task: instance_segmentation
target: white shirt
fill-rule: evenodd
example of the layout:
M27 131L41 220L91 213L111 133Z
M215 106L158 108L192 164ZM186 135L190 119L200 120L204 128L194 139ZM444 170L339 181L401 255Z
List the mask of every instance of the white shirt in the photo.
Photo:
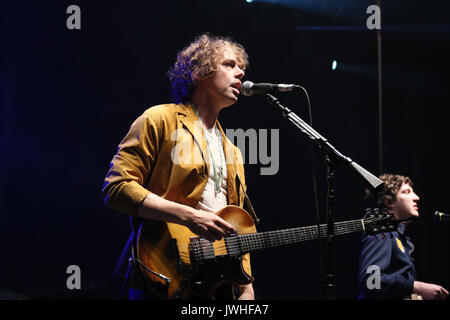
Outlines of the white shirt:
M205 129L203 130L209 146L210 153L210 159L208 180L204 191L201 198L196 207L196 209L204 210L208 209L216 212L227 205L227 171L224 153L222 145L222 136L217 128L215 127L210 130ZM223 177L220 188L220 192L216 194L215 189L215 181L213 163L215 163L216 175L219 176L220 168L222 168Z

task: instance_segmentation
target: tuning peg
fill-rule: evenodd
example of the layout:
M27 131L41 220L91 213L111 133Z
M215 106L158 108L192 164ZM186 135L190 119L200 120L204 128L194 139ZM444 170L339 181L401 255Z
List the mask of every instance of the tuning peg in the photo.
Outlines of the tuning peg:
M382 213L383 215L387 215L388 213L388 211L386 207L382 208Z
M370 208L366 208L365 211L366 215L370 215L372 213L372 209Z
M379 214L379 209L378 208L374 208L373 210L373 214L376 216L380 215Z

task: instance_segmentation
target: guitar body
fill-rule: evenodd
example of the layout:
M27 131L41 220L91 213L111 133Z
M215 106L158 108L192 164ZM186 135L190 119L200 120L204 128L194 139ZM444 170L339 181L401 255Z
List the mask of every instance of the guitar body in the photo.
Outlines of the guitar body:
M217 293L224 291L228 296L221 296L221 298L229 299L233 298L232 290L222 290L224 284L245 284L254 280L243 268L241 255L232 255L230 244L223 239L212 243L200 238L186 227L176 224L151 221L145 221L140 227L137 240L137 257L140 262L140 269L150 283L149 288L161 299L210 299ZM228 206L215 213L233 226L237 234L256 233L256 228L250 215L242 208L235 206ZM196 254L199 250L202 254L199 259Z

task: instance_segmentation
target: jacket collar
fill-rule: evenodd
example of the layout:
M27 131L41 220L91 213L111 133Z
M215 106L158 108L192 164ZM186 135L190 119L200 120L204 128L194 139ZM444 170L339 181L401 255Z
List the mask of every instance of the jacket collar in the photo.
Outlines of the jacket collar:
M397 230L399 234L404 235L406 230L406 225L403 223L399 223L397 227Z
M200 148L203 160L206 166L207 174L209 171L209 164L208 166L209 161L206 161L208 154L207 144L201 124L192 106L192 105L177 104L177 115L182 124L189 132L192 135L195 142Z
M201 147L202 154L206 155L208 152L206 139L199 119L198 118L196 113L191 105L187 105L179 104L177 107L177 113L181 115L180 120L186 128L191 134L194 138L198 145L202 146ZM225 158L228 170L230 165L234 166L236 160L236 156L234 152L234 145L227 138L225 133L220 125L219 121L216 121L216 125L220 132L222 136L222 145L224 146L224 150Z

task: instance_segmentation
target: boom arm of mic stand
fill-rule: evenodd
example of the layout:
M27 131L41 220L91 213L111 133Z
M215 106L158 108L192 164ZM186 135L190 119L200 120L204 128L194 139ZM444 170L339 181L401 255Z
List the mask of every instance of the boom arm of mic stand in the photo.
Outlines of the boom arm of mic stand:
M346 164L353 168L357 174L368 187L374 190L380 187L384 182L365 169L348 157L345 156L338 151L335 147L330 144L328 140L321 135L298 116L289 109L281 105L281 104L277 98L270 94L266 94L266 98L268 102L280 110L285 118L286 118L310 138L316 142L320 148L324 150L330 157L332 162L337 166L342 163Z

